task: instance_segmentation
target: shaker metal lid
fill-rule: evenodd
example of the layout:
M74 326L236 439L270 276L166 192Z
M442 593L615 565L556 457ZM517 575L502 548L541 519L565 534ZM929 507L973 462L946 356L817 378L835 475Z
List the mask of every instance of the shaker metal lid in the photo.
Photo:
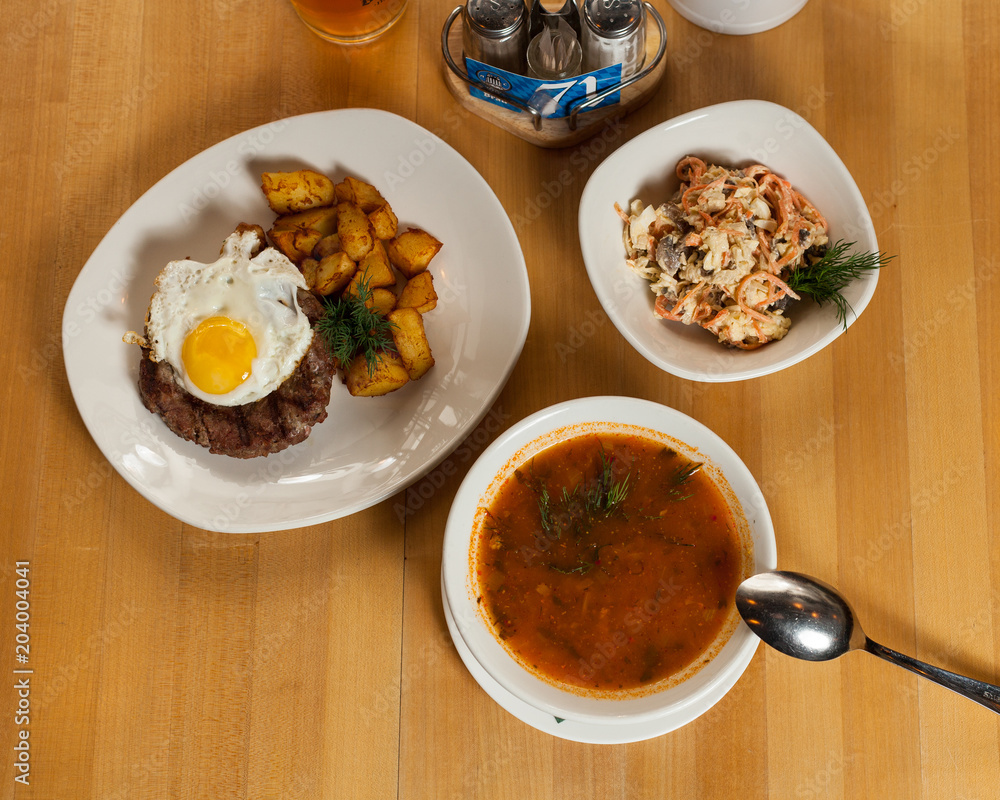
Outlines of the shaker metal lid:
M525 15L525 8L523 0L468 0L464 8L465 18L468 24L472 27L482 36L488 38L502 38L516 30L523 22Z
M639 0L620 0L610 3L605 0L586 0L583 9L583 15L588 25L600 38L615 39L627 36L634 32L641 24L643 20L643 6Z

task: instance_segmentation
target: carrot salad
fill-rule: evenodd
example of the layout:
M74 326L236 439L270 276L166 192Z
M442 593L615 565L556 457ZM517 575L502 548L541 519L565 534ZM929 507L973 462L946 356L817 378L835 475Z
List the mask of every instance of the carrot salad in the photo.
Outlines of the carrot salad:
M655 208L633 199L627 214L616 202L615 208L625 223L623 238L629 268L650 282L655 298L654 312L663 319L702 326L728 346L751 350L784 337L791 323L784 313L790 301L800 298L786 283L792 272L821 258L828 244L828 224L820 212L786 180L759 164L740 169L709 165L693 155L679 161L675 170L682 185L671 200Z

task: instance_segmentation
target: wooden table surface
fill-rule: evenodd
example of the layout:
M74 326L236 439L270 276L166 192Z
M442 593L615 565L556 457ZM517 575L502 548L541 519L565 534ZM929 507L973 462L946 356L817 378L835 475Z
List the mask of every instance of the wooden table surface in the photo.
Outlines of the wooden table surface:
M314 527L254 535L211 533L182 524L147 502L109 467L73 405L62 356L60 322L68 293L88 257L120 215L157 180L193 155L239 131L303 112L365 106L389 110L438 133L485 177L515 224L531 278L532 320L523 354L493 409L495 423L475 429L475 447L546 404L586 395L623 393L665 403L704 422L735 448L763 487L776 530L780 567L809 572L844 589L873 639L986 681L1000 683L1000 355L1000 201L992 183L1000 137L1000 6L987 0L813 0L787 24L754 36L725 36L695 27L658 0L670 36L666 77L651 101L608 136L561 150L540 150L460 108L442 82L438 37L455 0L412 2L401 23L376 44L349 50L311 35L282 0L0 2L5 28L0 49L5 211L0 231L0 303L6 335L0 354L2 508L0 797L88 800L131 798L731 798L989 798L1000 792L1000 717L964 699L863 653L823 664L798 662L761 647L741 680L711 712L679 730L638 744L603 746L567 742L528 727L493 702L464 668L446 631L438 582L443 528L467 462L418 505L419 484L359 514ZM609 324L586 277L576 233L576 209L585 181L604 155L662 120L714 102L745 98L772 100L800 113L823 134L849 167L868 203L882 249L896 255L863 317L831 347L780 374L733 384L694 384L651 368ZM30 690L19 693L15 645L20 561L30 569ZM572 165L573 181L537 220L526 213L546 184ZM30 785L15 782L18 736L30 729ZM591 319L584 347L559 349Z

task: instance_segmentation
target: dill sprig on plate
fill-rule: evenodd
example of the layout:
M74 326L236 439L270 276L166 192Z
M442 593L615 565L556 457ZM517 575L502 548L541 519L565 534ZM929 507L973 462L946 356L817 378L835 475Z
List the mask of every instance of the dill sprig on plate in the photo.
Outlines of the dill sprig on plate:
M894 257L878 252L856 253L850 252L857 243L840 240L830 246L819 260L795 270L787 280L788 286L797 293L809 296L822 306L827 302L833 302L837 309L838 321L847 329L847 312L853 310L841 291L852 282L868 272L882 268Z
M395 324L367 306L371 291L366 280L361 280L358 286L357 296L346 293L335 299L323 298L324 314L315 324L315 329L323 339L331 354L341 367L346 369L358 354L364 354L369 375L375 371L380 353L395 350L392 334Z

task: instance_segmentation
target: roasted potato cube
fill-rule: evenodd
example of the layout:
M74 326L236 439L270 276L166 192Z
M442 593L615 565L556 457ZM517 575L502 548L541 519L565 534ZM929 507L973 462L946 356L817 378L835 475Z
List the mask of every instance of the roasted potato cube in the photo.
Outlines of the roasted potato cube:
M275 247L294 263L300 266L304 259L309 258L316 244L322 236L319 232L308 229L271 230L268 235Z
M366 360L363 354L356 356L349 366L346 376L346 385L351 396L376 396L383 395L400 388L408 382L408 374L398 354L390 352L379 353L374 369L370 371Z
M367 214L378 239L390 239L396 236L398 229L398 219L387 202Z
M282 215L275 219L271 229L291 229L314 230L320 232L324 237L337 232L337 210L335 206L318 208L292 214Z
M384 288L376 288L371 291L365 304L370 309L381 316L386 316L395 309L397 302L397 298L395 294L392 290Z
M360 206L365 213L373 211L386 203L377 188L370 184L348 175L342 183L335 185L337 200L350 202Z
M300 266L302 273L307 285L310 290L315 290L317 285L317 274L319 263L315 258L307 258L302 261Z
M267 235L274 247L276 248L294 263L299 264L305 256L296 249L296 241L297 237L300 232L294 229L280 230L273 229L268 231Z
M397 308L413 308L422 314L432 310L436 307L437 297L433 284L433 279L431 273L425 270L407 281L401 290L397 304Z
M293 246L296 258L290 259L300 264L304 259L309 258L318 243L322 238L322 232L307 228L294 231L293 242Z
M357 265L343 252L329 254L318 262L316 277L316 291L320 294L325 296L341 292L350 282L357 271Z
M278 214L293 213L320 206L328 206L334 203L336 196L333 182L328 177L312 170L306 169L292 172L266 172L262 174L262 190L271 209Z
M412 308L398 308L387 316L394 325L392 333L394 343L410 379L416 380L422 377L433 365L434 361L426 335L421 314Z
M411 278L415 275L425 270L430 262L442 246L441 242L428 233L420 229L411 228L388 241L386 248L391 263L407 278Z
M275 246L291 260L299 264L306 258L311 257L315 248L320 240L336 231L337 221L336 208L324 207L294 214L284 215L277 218L267 235Z
M337 205L338 213L337 230L343 249L354 261L359 262L364 258L373 247L375 239L370 222L359 206L349 202L344 202Z
M315 247L312 256L318 260L327 256L343 250L338 234L334 232L320 240Z
M361 261L358 265L358 270L352 277L349 284L344 288L344 293L359 297L362 283L366 286L369 293L377 288L395 287L396 277L389 264L382 243L376 240L371 251Z
M359 263L359 269L370 288L396 286L396 277L390 265L384 245L380 240L375 240L372 249Z

